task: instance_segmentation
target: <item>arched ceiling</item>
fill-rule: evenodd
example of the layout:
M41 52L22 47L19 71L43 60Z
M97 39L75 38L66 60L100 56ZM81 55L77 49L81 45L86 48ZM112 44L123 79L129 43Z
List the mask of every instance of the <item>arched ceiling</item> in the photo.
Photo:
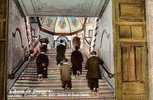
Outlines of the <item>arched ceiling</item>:
M71 17L73 16L69 17L59 17L45 16L41 16L43 17L39 17L40 25L41 23L41 28L43 28L51 32L58 33L63 33L67 34L75 32L79 30L82 30L85 22L85 18L83 17Z
M93 17L97 17L100 13L100 12L103 7L106 0L17 0L23 11L26 16L81 16L86 17L88 16Z

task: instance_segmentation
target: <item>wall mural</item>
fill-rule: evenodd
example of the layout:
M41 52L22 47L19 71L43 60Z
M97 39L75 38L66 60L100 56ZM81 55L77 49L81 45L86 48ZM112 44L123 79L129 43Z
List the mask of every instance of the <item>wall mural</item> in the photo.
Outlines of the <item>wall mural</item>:
M58 24L58 26L62 29L64 29L66 26L66 22L64 18L65 17L60 17Z
M39 21L40 29L45 32L54 34L54 35L58 34L56 35L60 34L61 35L67 34L65 35L72 35L79 32L83 31L86 21L86 18L82 17L72 17L74 16L68 17L58 17L46 16L42 16L44 17L39 17L38 19Z
M73 25L75 27L77 27L78 23L79 24L75 17L70 17Z

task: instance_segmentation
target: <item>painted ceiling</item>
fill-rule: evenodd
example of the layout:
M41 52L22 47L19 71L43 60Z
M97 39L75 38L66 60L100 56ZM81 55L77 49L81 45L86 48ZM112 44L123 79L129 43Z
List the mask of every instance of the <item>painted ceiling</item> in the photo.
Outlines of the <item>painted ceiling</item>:
M99 15L102 8L104 4L105 0L18 0L19 3L22 9L25 14L25 15L30 16L82 16L87 17L85 16L95 17Z
M42 28L47 30L51 32L58 33L67 33L65 34L69 33L72 33L82 29L85 21L85 18L83 17L71 17L73 16L69 17L61 17L45 16L41 16L43 17L39 17L39 20Z

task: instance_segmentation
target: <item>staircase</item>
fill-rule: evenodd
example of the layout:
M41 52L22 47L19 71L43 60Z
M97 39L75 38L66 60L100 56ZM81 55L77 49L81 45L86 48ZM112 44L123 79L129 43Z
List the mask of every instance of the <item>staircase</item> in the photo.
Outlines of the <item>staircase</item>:
M39 81L37 79L37 73L35 61L30 62L26 69L24 71L11 89L8 94L8 100L88 100L86 99L95 100L114 100L114 94L110 87L109 87L107 82L104 80L99 80L99 95L93 96L90 91L87 84L86 76L86 72L87 72L84 68L84 63L83 66L83 72L80 78L78 79L72 79L72 90L66 91L65 92L61 86L60 73L59 69L56 65L56 59L55 61L56 55L56 50L54 49L48 51L49 62L48 71L48 79L43 79L45 80ZM71 49L67 49L66 54L66 58L70 59Z

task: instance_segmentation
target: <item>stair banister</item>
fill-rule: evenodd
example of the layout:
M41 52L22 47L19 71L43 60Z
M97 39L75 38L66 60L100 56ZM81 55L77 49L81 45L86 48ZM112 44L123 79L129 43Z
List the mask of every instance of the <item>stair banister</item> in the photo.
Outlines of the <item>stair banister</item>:
M106 75L101 72L103 72L102 69L104 69L107 74L112 74L112 77L110 78L114 78L114 74L111 73L109 68L108 67L104 62L102 66L101 64L101 70L100 68L102 77L104 77L104 78L107 82L113 91L115 90L113 86L106 76Z

